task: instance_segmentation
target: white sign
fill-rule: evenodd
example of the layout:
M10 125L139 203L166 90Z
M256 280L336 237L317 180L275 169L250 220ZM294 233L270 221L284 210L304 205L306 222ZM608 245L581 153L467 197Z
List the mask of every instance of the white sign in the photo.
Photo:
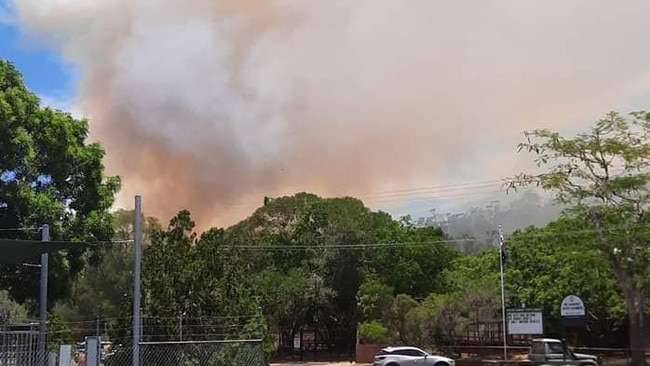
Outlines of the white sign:
M512 309L508 311L507 317L508 323L508 333L514 335L539 335L543 334L543 318L541 310L533 309Z
M585 307L583 301L578 297L574 295L569 295L562 300L561 307L561 316L566 317L581 316L585 316Z

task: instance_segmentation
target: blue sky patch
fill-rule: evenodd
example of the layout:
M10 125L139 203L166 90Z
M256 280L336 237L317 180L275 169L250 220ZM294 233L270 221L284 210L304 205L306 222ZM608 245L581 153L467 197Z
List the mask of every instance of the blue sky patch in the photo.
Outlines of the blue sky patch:
M0 58L6 59L13 63L22 74L26 84L31 91L40 96L52 97L58 99L67 99L74 94L74 88L78 79L76 69L65 62L57 52L50 51L31 43L21 35L16 21L12 21L11 6L7 0L0 0Z

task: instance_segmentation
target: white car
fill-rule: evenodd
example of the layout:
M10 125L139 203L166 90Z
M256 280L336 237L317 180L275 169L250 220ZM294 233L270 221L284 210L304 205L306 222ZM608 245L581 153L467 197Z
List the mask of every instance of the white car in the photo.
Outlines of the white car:
M438 366L455 366L455 361L446 357L431 355L421 349L414 347L388 347L379 351L374 358L373 366L411 366L415 365Z

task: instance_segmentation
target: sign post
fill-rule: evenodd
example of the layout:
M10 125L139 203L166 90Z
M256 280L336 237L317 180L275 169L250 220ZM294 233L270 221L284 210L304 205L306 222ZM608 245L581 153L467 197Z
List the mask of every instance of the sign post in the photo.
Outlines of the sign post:
M569 295L562 300L561 307L561 317L584 317L586 312L584 303L580 297L573 295Z
M514 335L543 335L543 315L541 309L534 309L522 308L520 309L508 309L508 333Z
M584 330L586 322L586 308L582 299L575 295L567 295L562 301L560 307L560 327L562 335L562 338L566 338L566 332L567 328L580 328L580 335Z

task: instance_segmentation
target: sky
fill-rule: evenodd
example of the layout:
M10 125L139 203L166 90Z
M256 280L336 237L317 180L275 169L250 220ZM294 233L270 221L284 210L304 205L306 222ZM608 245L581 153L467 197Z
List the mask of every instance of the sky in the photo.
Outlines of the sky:
M271 0L159 0L153 3L141 0L0 0L0 56L10 59L23 74L29 87L48 104L90 118L91 138L100 140L107 151L106 170L123 178L124 186L117 205L131 207L133 194L142 194L145 210L164 218L185 207L207 224L225 225L247 216L266 197L309 191L328 196L352 195L393 214L423 216L434 207L438 213L508 199L499 190L498 179L530 168L530 160L514 153L524 129L547 127L573 134L611 110L627 111L646 108L650 101L650 24L644 19L650 8L646 0L561 0L544 2L523 0L474 1L456 0L423 1L359 0L355 2Z
M0 0L0 57L10 60L19 70L23 75L25 82L31 91L39 95L44 103L55 107L68 109L72 107L71 101L74 97L76 84L78 79L75 67L65 62L60 53L45 47L35 40L31 40L21 36L20 28L11 10L11 4L6 0Z

